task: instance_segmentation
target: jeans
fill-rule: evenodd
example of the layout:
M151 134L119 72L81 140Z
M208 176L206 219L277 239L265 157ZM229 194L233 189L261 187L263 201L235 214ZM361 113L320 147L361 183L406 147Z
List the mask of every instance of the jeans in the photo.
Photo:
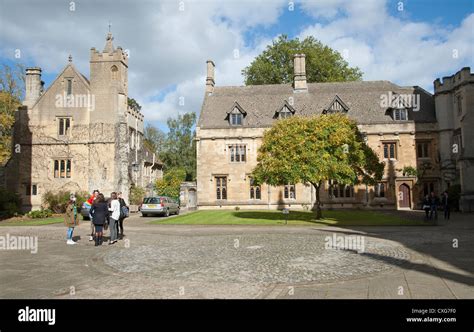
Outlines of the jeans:
M69 227L67 231L67 238L68 240L72 240L73 233L74 229L74 227Z
M444 219L449 220L450 218L450 208L449 206L445 206L444 211Z
M93 222L93 218L91 214L89 213L90 222L91 228L91 236L94 236L95 234L95 227Z
M116 224L117 226L116 228L118 236L119 235L123 235L123 220L124 220L123 218L119 218L119 219Z
M110 238L111 241L116 241L117 239L117 223L118 221L110 217L109 220Z
M430 213L430 219L433 219L433 213L435 218L436 220L438 216L437 215L437 207L435 206L431 206Z

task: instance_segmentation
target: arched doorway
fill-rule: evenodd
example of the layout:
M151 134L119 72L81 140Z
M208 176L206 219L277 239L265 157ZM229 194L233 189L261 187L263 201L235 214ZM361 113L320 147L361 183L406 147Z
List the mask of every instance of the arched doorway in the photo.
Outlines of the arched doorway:
M406 184L400 184L398 194L399 208L410 208L411 206L410 201L411 203L411 198L410 187Z

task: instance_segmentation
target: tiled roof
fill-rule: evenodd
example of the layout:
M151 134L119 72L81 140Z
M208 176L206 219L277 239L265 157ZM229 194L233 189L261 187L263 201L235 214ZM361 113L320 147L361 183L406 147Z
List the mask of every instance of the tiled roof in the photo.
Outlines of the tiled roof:
M324 110L328 108L337 95L349 109L347 115L361 124L390 123L395 122L387 111L387 107L380 107L381 95L396 94L420 94L421 109L416 112L410 110L408 119L417 122L436 122L433 96L422 88L416 87L400 87L388 81L357 81L355 82L321 83L309 83L307 92L294 92L291 84L215 87L213 93L205 96L200 115L198 126L203 129L208 128L225 128L230 126L226 118L228 113L237 102L247 114L244 120L244 127L270 127L274 121L275 112L279 111L287 101L296 110L295 114L304 116L322 114Z

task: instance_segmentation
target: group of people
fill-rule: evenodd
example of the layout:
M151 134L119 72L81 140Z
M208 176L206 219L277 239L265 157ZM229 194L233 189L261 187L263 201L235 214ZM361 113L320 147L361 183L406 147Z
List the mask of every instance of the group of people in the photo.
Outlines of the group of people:
M98 190L94 190L86 204L90 206L89 215L91 226L91 232L89 241L95 241L95 246L103 245L103 232L108 228L110 231L110 239L108 244L112 245L125 236L124 232L123 223L124 219L129 216L129 212L128 207L120 192L112 192L110 197L107 201L103 194ZM77 217L76 197L72 193L66 208L65 221L68 228L67 235L67 244L75 244L72 237L75 227L79 225L79 221Z
M447 191L444 191L441 199L433 192L425 196L422 203L422 207L425 212L425 220L437 220L438 216L438 209L441 207L444 212L444 219L449 221L450 217L450 204Z

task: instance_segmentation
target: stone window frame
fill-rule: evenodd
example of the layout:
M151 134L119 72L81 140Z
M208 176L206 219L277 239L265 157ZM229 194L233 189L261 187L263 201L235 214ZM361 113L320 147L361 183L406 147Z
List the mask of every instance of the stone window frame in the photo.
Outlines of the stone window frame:
M73 93L73 77L67 77L65 78L66 82L66 94L67 96L71 96Z
M214 175L215 186L216 194L216 200L220 201L225 200L227 200L228 196L228 188L227 184L228 180L228 176L226 175Z
M254 182L254 181L253 177L249 176L248 175L249 181L249 199L254 200L260 200L262 199L261 194L261 185L256 185Z
M284 196L283 194L284 199L295 200L296 200L296 184L293 184L289 183L285 185L284 186L284 190L283 188Z
M339 184L336 180L330 180L332 179L328 180L328 194L330 198L343 199L347 198L351 199L355 197L354 185Z
M36 183L26 183L25 186L25 196L37 196L39 193L38 188L38 184Z
M398 150L397 146L398 142L393 140L388 140L386 141L382 141L383 155L383 159L386 160L397 160L398 154ZM393 147L393 157L390 155L392 155L391 151L391 147ZM386 155L385 151L386 153L385 147L388 146L387 153Z
M374 194L375 198L387 198L387 182L385 181L379 181L374 187Z
M72 116L56 116L57 126L57 136L60 137L71 137L73 119ZM63 129L63 133L61 133L61 125Z
M53 177L56 179L68 179L72 178L72 158L54 158L53 161ZM68 169L68 165L69 167L69 172Z
M247 161L247 145L245 144L230 144L228 145L229 155L229 162L232 163L246 163Z
M432 144L431 140L427 139L423 139L421 140L416 140L416 153L417 159L431 159L432 151ZM421 150L422 152L420 156L420 146L423 148Z
M118 71L119 71L117 66L116 65L112 65L110 69L111 73L111 79L113 80L117 80L118 78Z

